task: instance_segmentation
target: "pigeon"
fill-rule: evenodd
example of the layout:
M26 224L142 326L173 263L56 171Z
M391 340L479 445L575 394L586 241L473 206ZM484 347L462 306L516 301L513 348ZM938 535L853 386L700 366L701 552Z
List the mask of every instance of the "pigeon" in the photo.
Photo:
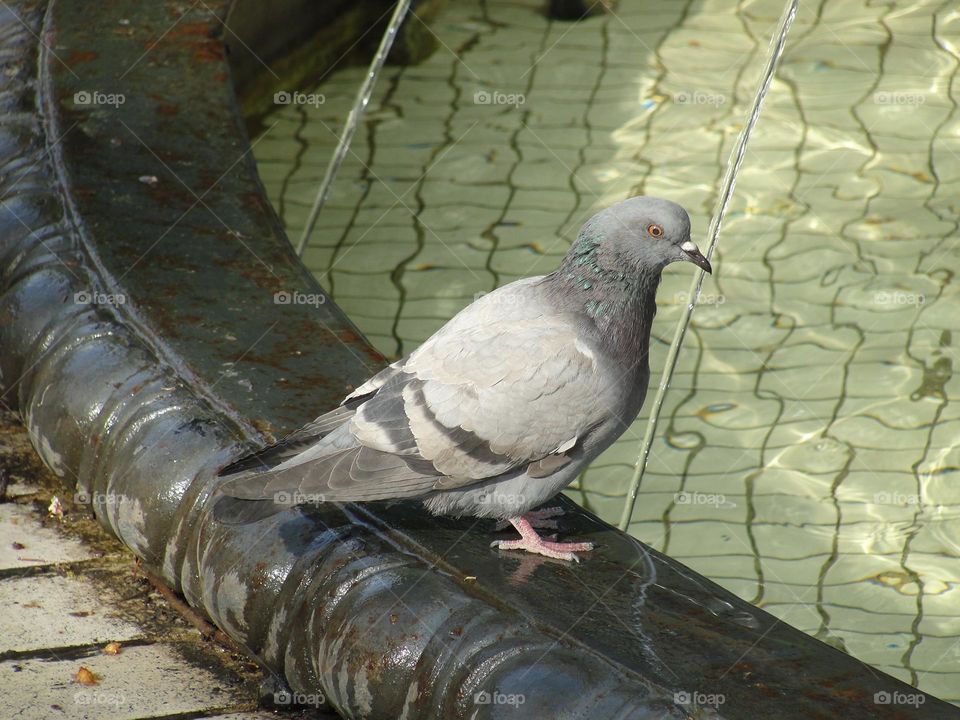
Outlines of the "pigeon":
M684 208L667 200L639 195L615 204L588 219L557 269L548 275L520 279L481 296L457 314L413 352L383 369L347 395L338 408L322 415L274 445L234 462L219 473L225 478L218 489L228 496L249 500L269 499L282 504L419 499L431 513L509 521L521 538L493 542L501 550L521 550L561 560L578 561L576 553L592 549L592 543L556 542L540 536L535 527L543 517L530 511L556 495L626 430L642 408L649 379L648 346L662 269L673 261L687 261L711 273L711 264L690 239L690 220Z

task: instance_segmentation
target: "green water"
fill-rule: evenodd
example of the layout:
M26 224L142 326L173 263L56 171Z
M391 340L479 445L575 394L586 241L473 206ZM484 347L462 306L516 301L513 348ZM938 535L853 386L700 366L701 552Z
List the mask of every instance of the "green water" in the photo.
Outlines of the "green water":
M733 204L672 385L630 532L793 625L940 697L960 702L960 403L960 380L954 380L960 256L955 239L960 202L960 127L956 86L960 13L949 4L835 2L802 4L738 179ZM306 265L388 357L408 353L479 292L554 268L582 222L595 210L635 193L664 196L685 205L702 244L724 166L750 103L782 5L774 2L621 2L616 12L573 24L548 22L537 3L456 1L433 26L442 47L420 67L387 67L305 255ZM323 93L324 103L279 106L254 146L262 177L292 239L298 236L364 69L339 70L305 93ZM646 418L644 414L594 465L570 495L611 522L617 522ZM662 284L651 362L656 383L693 268L671 266Z

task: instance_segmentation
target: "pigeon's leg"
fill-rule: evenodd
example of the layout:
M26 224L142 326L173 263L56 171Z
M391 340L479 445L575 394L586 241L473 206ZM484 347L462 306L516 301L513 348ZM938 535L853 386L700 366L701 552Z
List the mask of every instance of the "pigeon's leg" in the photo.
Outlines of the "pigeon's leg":
M557 506L532 511L525 513L523 517L528 521L533 528L542 529L558 529L558 522L555 518L563 515L565 511L562 507ZM501 520L496 523L495 530L499 531L503 530L509 526L511 522L507 520Z
M593 544L588 542L578 543L567 543L547 541L540 537L529 521L523 517L511 518L510 522L521 535L521 539L510 541L494 541L491 546L504 550L524 550L531 553L538 554L553 558L575 562L580 562L575 552L593 550Z

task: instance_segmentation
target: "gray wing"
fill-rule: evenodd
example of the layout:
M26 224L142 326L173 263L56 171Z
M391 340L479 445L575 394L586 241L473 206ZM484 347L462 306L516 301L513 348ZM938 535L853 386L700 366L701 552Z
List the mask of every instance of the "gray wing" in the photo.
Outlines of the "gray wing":
M578 338L571 318L538 314L504 313L486 297L462 312L412 354L371 379L344 401L356 408L335 429L294 454L279 453L280 461L264 472L246 471L223 485L224 492L237 497L260 498L299 493L307 500L351 501L420 496L433 491L465 486L531 467L531 476L550 474L567 463L566 455L590 430L608 418L613 388L604 387L594 351Z

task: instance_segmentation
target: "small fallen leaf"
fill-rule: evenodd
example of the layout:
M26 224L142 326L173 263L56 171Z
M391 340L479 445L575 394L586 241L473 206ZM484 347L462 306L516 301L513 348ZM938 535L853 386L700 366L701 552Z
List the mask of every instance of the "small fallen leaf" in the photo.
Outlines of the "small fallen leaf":
M13 549L18 550L22 550L26 548L27 547L23 544L15 541L12 544Z
M100 680L100 678L86 667L81 666L74 677L74 681L83 685L90 686L98 684Z
M116 642L109 642L103 649L103 654L114 655L118 655L121 651L121 647L120 643Z

